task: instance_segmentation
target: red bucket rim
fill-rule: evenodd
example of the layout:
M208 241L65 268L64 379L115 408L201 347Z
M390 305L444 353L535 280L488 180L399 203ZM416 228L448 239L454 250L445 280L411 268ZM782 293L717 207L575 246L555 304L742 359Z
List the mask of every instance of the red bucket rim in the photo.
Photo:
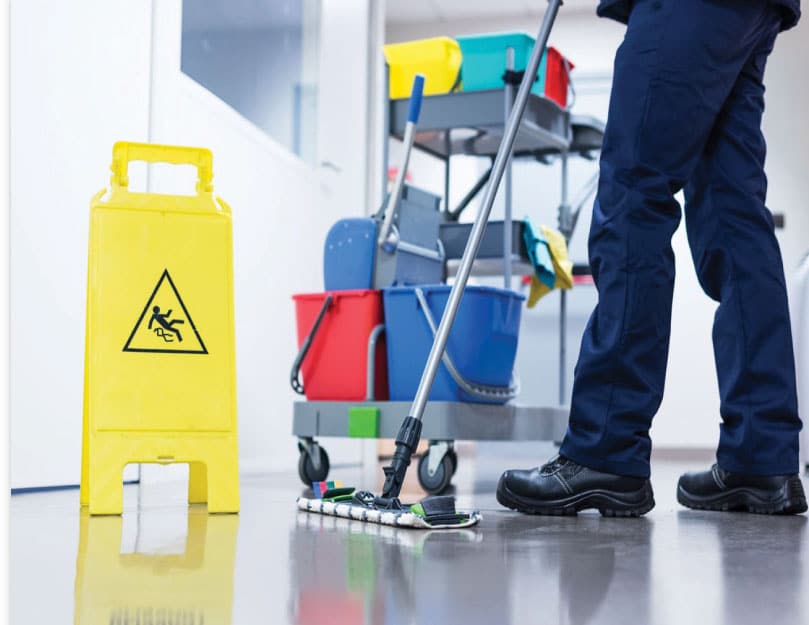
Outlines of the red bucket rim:
M330 295L336 298L351 297L364 297L370 295L381 295L381 291L374 289L359 289L355 290L349 290L329 291L313 293L292 294L293 301L308 300L321 300Z

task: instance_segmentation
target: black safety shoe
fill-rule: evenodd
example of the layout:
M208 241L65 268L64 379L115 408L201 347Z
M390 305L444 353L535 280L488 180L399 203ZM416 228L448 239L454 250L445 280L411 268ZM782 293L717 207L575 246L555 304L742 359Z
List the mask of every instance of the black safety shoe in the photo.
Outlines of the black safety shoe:
M685 474L680 477L677 492L677 499L684 506L695 509L718 511L740 511L764 514L795 514L807 511L807 502L802 483L799 475L763 476L745 475L726 472L715 463L710 470Z
M556 515L574 515L579 511L587 509L598 509L603 516L621 516L636 517L648 513L655 505L652 488L648 479L620 476L596 471L578 464L561 455L540 468L529 470L509 470L504 472L499 481L497 491L497 500L503 506L529 514Z

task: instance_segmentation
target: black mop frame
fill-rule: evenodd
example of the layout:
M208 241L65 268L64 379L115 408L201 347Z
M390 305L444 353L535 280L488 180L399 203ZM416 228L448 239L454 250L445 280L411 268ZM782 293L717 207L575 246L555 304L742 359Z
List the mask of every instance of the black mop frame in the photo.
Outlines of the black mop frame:
M420 439L423 414L436 375L444 353L449 335L453 324L479 248L504 171L510 159L514 144L537 72L562 0L549 0L547 9L505 127L504 134L492 166L491 175L483 200L477 214L452 287L409 414L404 420L396 440L396 447L390 465L383 468L386 477L381 498L383 501L399 497L406 472Z

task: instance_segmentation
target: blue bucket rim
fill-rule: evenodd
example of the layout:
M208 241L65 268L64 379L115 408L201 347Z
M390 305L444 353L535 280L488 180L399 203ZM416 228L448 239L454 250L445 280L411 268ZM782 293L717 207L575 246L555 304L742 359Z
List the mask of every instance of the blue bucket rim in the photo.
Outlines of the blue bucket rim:
M413 286L395 286L383 288L382 290L384 294L398 295L403 294L412 294L418 288L428 295L432 292L450 292L452 285L415 285ZM526 299L525 295L517 291L484 285L469 285L464 288L464 292L484 293L513 298L522 301Z

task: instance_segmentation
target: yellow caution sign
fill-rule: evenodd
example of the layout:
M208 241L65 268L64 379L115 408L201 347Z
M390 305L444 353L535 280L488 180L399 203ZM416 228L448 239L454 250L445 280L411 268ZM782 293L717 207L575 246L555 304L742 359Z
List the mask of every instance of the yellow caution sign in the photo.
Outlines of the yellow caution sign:
M87 306L81 504L88 505L90 514L120 514L122 510L122 472L128 463L190 463L189 503L207 502L209 512L238 512L239 503L233 293L231 208L212 194L212 153L205 149L120 142L113 147L111 189L99 192L91 201ZM128 190L128 163L133 160L193 165L199 171L195 195L171 195L135 192Z
M164 531L165 515L150 518L149 514L134 517L137 523L134 552L122 553L123 521L121 517L91 517L83 510L80 517L79 543L76 564L74 625L147 624L227 624L232 622L233 600L233 580L239 519L235 516L210 516L202 512L189 510L185 546L179 552L173 541L164 540L140 548L142 540L149 542L148 523Z

